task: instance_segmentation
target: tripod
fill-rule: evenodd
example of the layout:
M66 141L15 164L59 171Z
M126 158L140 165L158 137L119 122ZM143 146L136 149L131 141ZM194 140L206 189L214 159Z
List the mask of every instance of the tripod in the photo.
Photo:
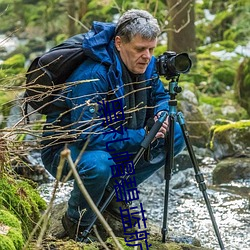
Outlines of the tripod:
M171 178L174 161L174 123L177 116L183 134L190 157L195 171L195 177L204 198L212 223L220 246L221 250L225 250L211 206L209 201L203 176L199 169L197 161L191 145L187 129L185 123L183 115L179 112L176 111L177 101L175 98L177 94L181 92L182 89L178 86L178 77L176 80L172 79L169 84L169 92L170 96L169 105L169 113L165 112L162 112L159 118L155 123L148 134L142 142L140 146L141 146L138 152L135 156L133 160L134 167L138 162L148 148L150 144L161 127L168 115L169 119L169 131L166 140L167 148L165 166L165 188L164 211L162 233L162 241L164 244L166 240L167 228L168 201L169 189L169 183ZM99 209L101 213L105 210L115 196L115 190L113 189L106 200ZM97 219L96 215L88 227L82 234L83 241L86 240L94 225ZM123 179L128 180L130 176L127 172L123 178ZM122 183L122 180L119 181Z
M175 99L176 95L182 91L181 87L178 86L178 81L179 77L178 76L176 80L172 79L169 84L169 92L170 96L169 105L169 112L168 116L169 122L169 130L168 134L166 138L166 142L167 148L165 166L165 190L164 211L162 233L162 243L166 242L167 226L168 205L169 191L169 185L172 173L173 166L174 162L174 124L177 117L179 123L182 131L188 152L195 171L195 177L198 184L199 188L203 195L213 226L218 242L220 246L221 250L224 250L225 248L222 241L218 227L214 216L206 190L206 186L203 175L200 170L192 146L190 142L189 134L187 130L183 114L181 112L177 112L177 100Z
M167 113L166 112L162 112L159 118L155 123L148 134L142 142L140 146L141 146L139 150L135 156L133 160L134 167L135 166L136 166L140 159L148 148L150 144L153 140L154 139L156 134L161 127L163 123L167 117ZM113 189L107 198L105 202L104 202L99 210L102 213L107 207L114 197L116 193L115 194L115 189ZM90 224L85 230L82 234L83 241L86 240L94 225L97 219L97 217L96 215ZM122 182L123 179L128 180L130 176L127 172L120 181L119 184L123 183Z

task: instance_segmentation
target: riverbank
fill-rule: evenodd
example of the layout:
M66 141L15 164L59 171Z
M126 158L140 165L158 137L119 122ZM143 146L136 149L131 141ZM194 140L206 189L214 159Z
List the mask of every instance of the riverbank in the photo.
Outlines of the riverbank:
M250 213L248 197L248 192L250 192L250 180L240 181L235 181L228 184L216 185L212 185L212 172L215 166L215 161L209 157L202 159L201 170L204 176L207 187L207 191L219 229L224 244L227 250L245 250L249 249L250 243L250 236L249 238L250 227L249 223L250 219ZM176 239L193 238L200 240L202 246L208 248L216 250L220 250L203 197L197 186L192 168L188 168L174 174L170 182L170 190L168 208L168 226L170 234ZM164 211L164 198L165 182L162 177L162 173L158 172L143 184L139 186L140 194L140 201L146 211L149 221L154 224L158 231L158 235L161 235L162 219ZM65 184L58 190L55 202L57 204L68 199L72 186L71 182ZM40 185L39 189L41 194L47 202L50 198L53 182Z

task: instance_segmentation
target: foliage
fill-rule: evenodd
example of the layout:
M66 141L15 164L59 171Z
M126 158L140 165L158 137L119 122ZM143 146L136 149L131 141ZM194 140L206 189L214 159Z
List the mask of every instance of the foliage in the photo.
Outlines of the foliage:
M14 179L13 177L8 175L2 174L0 181L0 207L3 207L7 209L19 219L22 223L22 227L23 233L26 239L30 231L31 232L34 227L35 223L39 220L40 216L40 211L45 209L46 205L44 200L40 197L38 193L27 181L23 180Z
M22 234L21 224L19 220L12 214L8 211L4 209L0 209L0 225L6 232L5 234L1 233L0 236L0 249L13 250L22 248L24 241Z
M243 107L247 110L247 111L250 116L249 92L250 94L250 59L248 58L246 58L241 64L239 68L238 69L237 76L235 80L235 95L238 101L241 105Z
M205 0L201 3L196 5L196 12L198 15L198 20L200 20L197 25L198 36L199 42L208 43L218 41L227 40L231 40L239 44L244 45L249 42L250 32L249 27L245 24L250 22L250 17L249 13L250 7L250 2L246 0L242 0L236 1L232 0L226 1L217 0L215 1ZM210 16L204 14L204 10L209 12Z

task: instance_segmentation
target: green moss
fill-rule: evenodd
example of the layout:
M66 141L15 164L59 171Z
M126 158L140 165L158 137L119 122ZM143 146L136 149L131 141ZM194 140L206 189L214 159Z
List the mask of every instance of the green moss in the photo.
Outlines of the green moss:
M249 116L250 114L250 104L249 100L250 88L250 60L249 58L245 58L245 59L240 65L238 68L237 73L237 75L235 79L235 86L234 84L235 90L235 95L237 99L241 106L247 110Z
M235 138L238 140L236 141L245 142L246 140L246 144L250 139L250 133L245 133L246 130L249 130L250 126L250 120L241 120L243 121L233 122L223 125L215 125L211 127L210 132L210 142L209 146L212 151L214 147L213 143L215 139L215 137L222 143L229 145L227 146L232 148L235 146L229 141L224 141L230 139L230 137L226 136L224 136L234 130Z
M28 183L22 180L15 180L7 176L3 176L5 177L0 179L0 206L3 206L16 216L21 222L23 232L25 239L33 229L35 224L39 220L41 213L40 215L41 210L45 210L46 205L45 201L41 198L37 191Z
M221 96L215 97L207 95L200 95L199 100L201 104L204 103L209 104L215 107L221 107L224 102L223 96L222 98Z
M216 79L221 82L229 86L232 86L234 82L235 74L235 70L233 69L231 69L227 67L223 67L216 69L214 72L214 79Z
M21 224L19 220L12 214L9 211L2 209L0 211L0 222L2 225L10 227L8 230L8 232L4 237L0 237L0 249L21 249L24 243L23 237L22 234ZM1 236L3 236L4 235L0 235Z
M16 230L21 230L21 225L20 221L15 217L17 216L15 216L6 210L2 209L0 209L0 221L4 224L11 227L18 229Z
M11 239L16 249L21 249L24 244L24 240L22 235L22 231L20 230L21 231L16 231L16 229L12 228L11 228L7 236Z
M1 85L14 86L18 86L22 85L25 80L25 71L26 73L25 66L25 56L22 54L16 54L6 60L1 64L0 83Z
M238 121L240 122L230 123L225 125L221 125L215 126L214 133L218 133L227 131L233 129L241 130L242 129L249 128L250 126L250 121Z
M18 54L14 55L3 62L2 67L3 71L4 69L8 69L12 67L19 68L23 68L25 63L25 58L23 54Z
M233 40L223 40L222 42L221 40L218 44L223 47L226 51L230 52L234 51L236 47L238 44L234 42L236 41Z
M16 250L15 246L12 240L6 235L1 235L0 233L0 249L7 250Z

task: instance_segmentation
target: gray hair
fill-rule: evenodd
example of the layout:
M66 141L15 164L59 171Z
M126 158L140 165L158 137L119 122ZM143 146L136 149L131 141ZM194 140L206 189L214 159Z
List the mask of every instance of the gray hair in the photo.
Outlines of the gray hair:
M120 36L126 43L131 41L132 39L135 35L139 35L143 38L148 40L152 40L156 38L160 33L160 29L157 20L148 12L144 10L137 10L133 9L126 12L120 17L116 26L116 36Z

